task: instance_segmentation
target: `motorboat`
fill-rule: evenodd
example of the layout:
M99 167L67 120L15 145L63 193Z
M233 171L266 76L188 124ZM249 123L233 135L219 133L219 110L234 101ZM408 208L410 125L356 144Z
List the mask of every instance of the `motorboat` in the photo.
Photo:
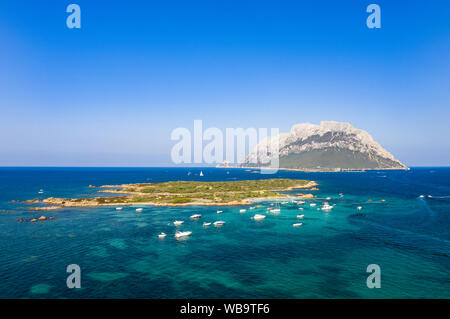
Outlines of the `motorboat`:
M201 214L193 214L195 215L191 215L190 218L193 219L197 219L201 218Z
M424 195L420 195L419 198L424 198L425 196Z
M41 194L45 193L44 192L43 188L42 190L41 188L39 192L37 193Z
M175 238L185 237L190 235L193 233L190 231L176 231L175 236Z
M315 207L316 205L316 203L312 203L311 202L310 207Z
M165 238L167 235L163 232L161 232L158 236L158 238Z
M362 206L358 206L357 209L358 210L362 210Z
M329 205L326 201L322 207L322 210L330 210L334 207L330 205Z
M251 210L255 209L255 207L251 206L253 207L248 208Z
M299 201L295 203L297 203L297 205L302 205L306 203L305 201Z
M301 207L297 209L299 209L299 210L303 211L304 209Z
M256 214L255 214L253 218L255 220L262 220L266 218L266 215Z
M204 226L206 227L211 225L211 222L204 222L203 225Z
M303 219L304 218L304 214L300 214L302 215L297 215L298 220L299 219Z
M295 223L294 222L293 227L298 227L302 226L303 223Z
M122 207L116 207L116 210L119 211L123 209Z
M183 224L185 222L183 221L175 221L172 223L176 226L179 226Z
M217 221L213 223L215 227L219 227L224 225L225 223L225 221Z
M223 212L222 210L217 210L217 212L215 213L219 214Z
M142 212L143 210L143 208L138 208L137 207L136 212Z
M246 209L240 209L240 213L242 213L246 212Z

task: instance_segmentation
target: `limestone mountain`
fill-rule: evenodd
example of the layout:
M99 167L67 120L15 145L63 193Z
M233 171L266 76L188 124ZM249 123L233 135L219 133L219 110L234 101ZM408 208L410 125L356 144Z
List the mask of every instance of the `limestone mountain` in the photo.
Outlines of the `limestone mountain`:
M289 133L283 133L275 137L269 137L264 140L240 163L240 167L263 167L262 160L269 152L271 143L279 142L279 167L283 168L316 171L362 170L367 169L409 169L373 139L371 135L365 131L357 128L348 123L328 121L324 121L317 125L306 123L294 125Z

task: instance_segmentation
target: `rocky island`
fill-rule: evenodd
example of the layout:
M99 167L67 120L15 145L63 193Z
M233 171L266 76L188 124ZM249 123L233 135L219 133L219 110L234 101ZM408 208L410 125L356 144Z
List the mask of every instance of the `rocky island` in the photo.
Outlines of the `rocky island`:
M267 179L263 180L257 180L214 182L180 181L176 181L157 183L144 183L100 186L98 192L114 194L118 196L105 196L85 198L56 198L50 197L41 202L51 206L33 207L29 209L45 210L49 207L55 208L70 207L91 207L115 205L122 205L143 204L159 206L215 205L249 205L259 199L271 199L286 198L290 196L279 192L297 189L310 189L318 184L312 181L291 179ZM300 198L308 198L314 195L301 193L296 195Z
M324 172L379 170L405 170L410 169L398 160L378 143L372 137L368 132L356 128L349 123L325 121L317 125L306 123L294 125L288 133L283 133L277 136L267 138L255 147L255 150L246 157L239 166L244 167L262 168L268 164L259 160L264 158L272 142L279 146L279 169Z

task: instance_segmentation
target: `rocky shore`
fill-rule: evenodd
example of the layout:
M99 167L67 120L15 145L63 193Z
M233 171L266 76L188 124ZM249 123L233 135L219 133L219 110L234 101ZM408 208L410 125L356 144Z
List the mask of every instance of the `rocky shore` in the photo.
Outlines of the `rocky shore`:
M267 179L262 180L215 182L202 182L182 181L159 183L108 185L99 186L99 193L119 194L122 196L106 196L86 198L56 198L52 197L44 199L42 203L49 206L28 207L32 210L53 210L65 207L92 207L133 205L137 204L159 206L189 206L193 205L214 206L226 206L251 205L260 200L285 199L290 197L303 198L314 198L312 194L287 195L281 192L291 191L297 189L306 189L313 190L317 183L312 181L287 179ZM28 203L37 203L32 200Z

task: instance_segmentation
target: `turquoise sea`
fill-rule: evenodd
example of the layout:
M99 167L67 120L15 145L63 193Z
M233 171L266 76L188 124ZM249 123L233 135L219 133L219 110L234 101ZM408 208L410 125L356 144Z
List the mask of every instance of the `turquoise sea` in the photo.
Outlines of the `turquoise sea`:
M344 173L310 173L281 171L274 175L262 175L254 170L234 169L198 168L0 168L0 298L450 298L450 168L413 168L409 171L379 171ZM94 196L97 189L87 187L94 185L183 180L226 181L268 178L275 177L317 180L319 190L314 192L318 198L307 200L302 213L294 203L281 204L281 212L258 222L249 218L256 213L265 214L270 202L262 202L263 207L240 213L241 207L159 207L143 206L127 207L117 212L114 207L71 209L52 211L31 212L22 204L10 201L55 197L73 197ZM66 266L77 263L81 268L81 289L68 289L66 285ZM381 269L381 288L369 289L366 285L368 264L378 264ZM175 227L169 224L177 219L186 221L180 229L194 232L186 241L174 239ZM19 223L18 218L30 219L41 215L55 216L54 220ZM226 224L219 228L202 226L203 221L225 220ZM327 199L336 206L329 212L316 209ZM302 227L293 228L297 214L305 214ZM190 221L188 217L194 213L202 214L200 221ZM156 237L162 231L169 235L163 240ZM143 207L143 212L136 212L136 207ZM317 207L310 207L311 202L317 203ZM204 177L198 176L202 169Z

